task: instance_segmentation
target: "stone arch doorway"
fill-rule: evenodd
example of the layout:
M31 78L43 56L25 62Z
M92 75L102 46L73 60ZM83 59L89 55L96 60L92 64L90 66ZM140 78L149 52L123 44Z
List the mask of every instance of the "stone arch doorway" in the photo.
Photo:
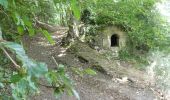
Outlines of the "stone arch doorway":
M118 47L119 45L119 36L117 34L113 34L111 37L111 41L110 39L111 43L111 47Z

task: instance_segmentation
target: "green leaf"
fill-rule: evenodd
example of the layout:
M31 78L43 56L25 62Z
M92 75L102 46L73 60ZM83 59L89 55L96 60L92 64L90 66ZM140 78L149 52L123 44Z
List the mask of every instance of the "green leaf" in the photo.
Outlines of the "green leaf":
M65 73L64 66L65 65L59 64L58 68L58 72L63 73Z
M19 14L16 12L14 12L14 16L13 17L15 21L16 25L23 25L24 27L23 23L22 19L21 19Z
M83 73L84 75L83 71L77 68L72 67L72 69L74 72L82 77L83 77Z
M21 61L23 65L22 66L26 68L29 75L31 75L37 77L44 76L44 73L45 75L48 71L47 65L44 63L36 62L28 57L26 54L24 49L22 48L24 47L16 43L12 42L0 42L0 45L2 45L7 48L8 48L12 51L16 53L17 58Z
M64 91L60 88L58 86L54 91L55 97L58 99Z
M12 92L12 96L14 99L15 100L23 100L24 97L25 99L28 94L29 93L38 92L38 88L36 86L34 80L33 82L31 76L27 76L25 77L24 77L14 84L11 84Z
M3 83L0 83L0 88L4 88L4 87Z
M8 6L8 1L6 0L0 0L0 4L5 8L9 7Z
M17 74L13 75L12 75L10 79L11 82L14 83L18 82L19 81L23 78L23 75Z
M28 19L30 18L25 17L24 19L23 17L23 21L26 26L30 28L32 28L32 22Z
M75 17L79 20L81 15L80 8L79 4L78 6L78 1L76 0L71 0L71 8L73 12Z
M50 84L55 83L56 83L57 79L58 80L56 72L53 70L49 70L47 74L46 75L47 80ZM58 85L57 83L56 85Z
M35 30L32 28L28 28L29 36L31 36L35 35Z
M22 26L18 26L17 29L19 34L22 35L24 32L24 28Z
M93 70L89 68L87 69L85 69L84 72L90 75L96 75L97 73Z
M39 77L43 76L48 72L47 65L44 63L40 63L42 62L37 63L33 61L32 62L32 66L29 66L29 73L35 75L33 76ZM30 61L30 63L31 63L31 62ZM34 63L33 64L33 62L34 62Z
M64 84L68 87L72 86L72 81L69 79L70 78L65 75L61 75L60 77L61 77Z
M48 31L44 30L43 29L42 33L48 41L52 44L56 43L55 42L52 38Z
M31 76L28 76L27 79L29 87L30 87L34 90L37 90L38 92L38 88L36 86L34 81L32 81Z

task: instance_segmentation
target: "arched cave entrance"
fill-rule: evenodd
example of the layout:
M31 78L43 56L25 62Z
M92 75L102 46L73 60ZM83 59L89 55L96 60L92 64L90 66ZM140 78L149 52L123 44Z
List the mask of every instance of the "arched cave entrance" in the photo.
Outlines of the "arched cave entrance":
M111 47L118 47L119 45L119 36L117 34L113 34L111 37Z

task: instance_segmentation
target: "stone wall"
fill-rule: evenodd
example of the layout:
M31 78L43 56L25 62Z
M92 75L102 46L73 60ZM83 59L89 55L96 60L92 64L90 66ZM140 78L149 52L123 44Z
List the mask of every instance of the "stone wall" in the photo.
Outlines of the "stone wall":
M122 31L118 28L114 26L109 26L111 27L106 27L102 29L100 33L102 38L101 39L100 41L102 41L102 45L103 47L101 48L108 49L122 49L120 48L125 47L127 38L127 34L126 33ZM113 34L117 34L119 38L119 42L118 40L119 44L118 42L119 46L111 47L111 39L112 35L115 35Z

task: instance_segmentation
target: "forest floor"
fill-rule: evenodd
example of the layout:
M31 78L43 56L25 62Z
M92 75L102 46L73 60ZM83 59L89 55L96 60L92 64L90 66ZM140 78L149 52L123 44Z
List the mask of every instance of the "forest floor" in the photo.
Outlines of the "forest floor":
M26 36L24 37L23 42L25 47L28 55L35 60L47 63L48 67L51 69L56 69L56 65L52 58L53 57L55 58L57 62L62 64L67 65L67 72L71 78L75 83L75 88L79 94L81 100L159 100L158 96L160 92L155 92L152 88L148 86L148 84L144 82L140 82L140 84L135 83L137 82L130 81L122 82L122 79L118 77L116 78L106 74L99 72L96 73L98 74L94 76L86 75L83 77L81 77L73 72L71 69L71 67L83 68L87 68L89 65L85 63L82 63L73 53L69 52L67 52L66 48L61 47L60 44L62 35L57 33L53 34L53 36L56 41L56 45L50 45L44 37L39 34L31 39ZM42 86L40 87L41 93L39 94L31 97L31 100L56 100L53 93L53 90L49 88ZM63 100L78 100L73 96L68 96L66 93L62 95L60 99ZM126 68L135 71L131 66L134 66L126 62L116 61L123 66L126 66ZM139 71L141 72L136 74L140 75L137 77L143 77L142 75L146 74L145 72Z

